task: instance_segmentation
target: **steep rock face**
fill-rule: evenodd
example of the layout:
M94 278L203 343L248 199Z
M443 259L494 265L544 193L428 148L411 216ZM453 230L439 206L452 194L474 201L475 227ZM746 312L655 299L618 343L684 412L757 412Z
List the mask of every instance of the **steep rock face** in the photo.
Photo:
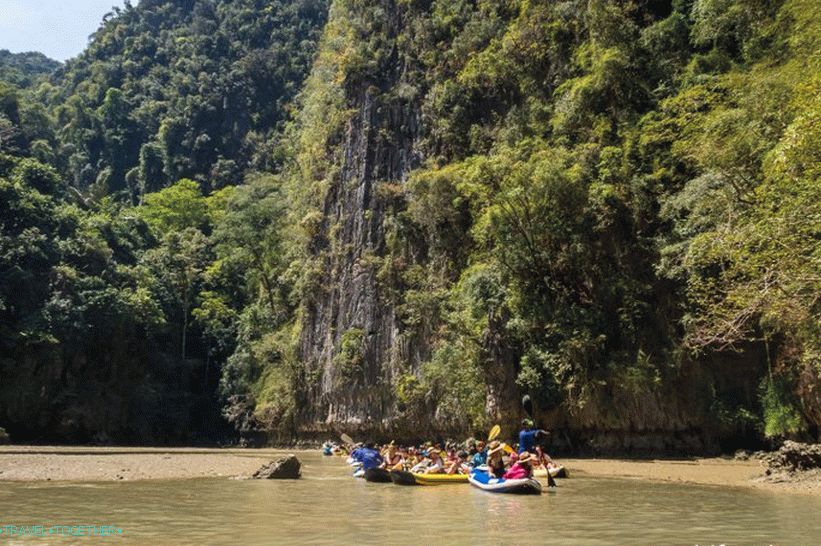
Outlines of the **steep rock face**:
M383 254L385 247L385 220L387 200L379 190L383 184L401 184L420 159L413 147L419 132L418 106L387 93L403 80L404 66L394 53L388 60L379 82L363 82L346 89L348 107L355 112L345 130L343 143L343 163L337 178L329 189L324 202L321 244L313 250L322 262L322 292L309 302L303 319L300 353L313 381L308 381L307 406L301 409L303 426L307 429L344 426L349 430L377 430L388 426L395 407L392 385L400 362L412 367L426 357L424 348L403 343L394 306L381 295L376 270L368 260ZM388 20L388 37L392 38L399 31L400 19L396 16Z
M654 266L655 233L626 212L646 206L627 189L602 201L602 190L622 184L605 165L607 154L619 152L561 117L565 107L554 92L569 83L587 86L588 79L575 77L569 37L540 36L546 17L560 28L575 20L577 44L598 39L585 26L604 16L591 2L581 18L548 2L516 3L516 9L462 6L462 20L428 2L336 0L347 24L330 35L323 80L318 102L341 99L346 124L327 139L310 135L313 150L333 167L296 178L320 190L322 203L311 202L311 230L307 262L316 281L300 302L296 423L300 433L348 432L376 438L403 438L476 432L464 429L500 422L506 435L514 432L522 415L520 390L549 386L555 380L565 400L547 391L535 414L540 425L557 430L552 445L574 451L643 453L720 451L754 443L758 436L748 416L759 407L758 386L767 362L759 347L747 347L740 359L724 353L680 362L672 350L678 342L675 311L668 281L640 268ZM525 230L511 205L521 207L521 218L540 218L567 206L566 191L579 198L572 214ZM404 262L398 270L419 266L413 280L386 284L382 269L399 255ZM471 398L469 419L446 421L467 408L464 397L444 400L448 393L467 391L484 394L484 409ZM522 37L535 33L533 52L552 51L552 55L516 58ZM543 195L556 191L550 207L513 198L531 191ZM519 253L535 264L525 275L503 262ZM421 294L436 302L417 305L413 322L406 320L408 302ZM626 100L616 108L639 115L647 105ZM400 254L393 243L399 216L404 221ZM529 384L526 349L534 349L529 370L544 384ZM522 181L510 164L533 164ZM401 392L405 378L420 387L407 397ZM545 142L556 129L573 136ZM551 173L559 178L543 186L534 183ZM629 148L633 135L612 141ZM467 295L467 284L486 287ZM496 304L480 305L482 299L499 299ZM549 277L545 287L530 281ZM542 105L527 115L530 102ZM578 244L586 252L567 251ZM555 254L539 258L545 248ZM473 375L458 373L472 366ZM593 103L578 107L597 110Z

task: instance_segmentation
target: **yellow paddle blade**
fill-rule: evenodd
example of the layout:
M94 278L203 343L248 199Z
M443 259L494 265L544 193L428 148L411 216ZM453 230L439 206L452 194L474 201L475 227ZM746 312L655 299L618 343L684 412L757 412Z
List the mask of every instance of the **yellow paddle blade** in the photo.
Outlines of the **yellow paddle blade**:
M501 431L501 427L498 424L493 426L488 435L488 442L494 440L499 435Z
M505 452L509 454L513 453L514 451L514 449L509 445L505 443L503 443L502 446Z

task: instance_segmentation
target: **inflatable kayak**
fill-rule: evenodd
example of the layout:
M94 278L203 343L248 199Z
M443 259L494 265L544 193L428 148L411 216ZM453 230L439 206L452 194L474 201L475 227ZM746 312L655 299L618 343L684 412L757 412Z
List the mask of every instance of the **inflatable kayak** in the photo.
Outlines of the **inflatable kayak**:
M411 473L406 471L392 470L390 473L390 477L392 482L397 485L418 485L415 479L415 475Z
M472 485L485 491L496 493L519 494L535 494L537 495L542 493L542 486L538 481L532 478L509 480L493 477L483 470L475 470L469 475L469 480Z
M370 468L364 472L364 479L369 482L382 483L391 483L391 477L390 472L384 469L378 468Z
M551 477L556 478L567 478L568 474L566 468L563 466L557 466L555 467L550 467L550 473ZM537 478L547 478L547 470L543 467L534 469L533 476Z
M405 471L399 471L395 470L390 472L390 477L394 484L401 485L438 485L443 484L468 483L468 476L463 474L455 474L451 475L445 474L435 474L413 473Z
M413 474L416 483L420 485L434 485L445 484L464 483L468 483L468 476L465 474Z

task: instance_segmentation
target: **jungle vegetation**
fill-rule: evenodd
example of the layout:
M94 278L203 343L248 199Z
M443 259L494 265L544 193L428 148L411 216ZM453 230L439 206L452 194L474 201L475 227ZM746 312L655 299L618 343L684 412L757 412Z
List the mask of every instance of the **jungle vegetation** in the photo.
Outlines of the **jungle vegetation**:
M384 181L378 191L387 206L384 248L360 260L378 273L380 292L398 309L405 337L426 336L432 356L392 384L403 413L412 418L451 415L450 429L473 430L487 425L485 383L501 363L488 352L489 335L514 355L516 385L548 410L628 427L636 393L659 393L672 401L700 397L704 422L730 436L818 438L821 413L821 20L813 0L389 0L143 0L107 15L85 52L58 68L37 56L18 62L0 54L0 420L13 439L148 442L210 441L236 434L288 437L299 432L298 395L313 379L300 358L300 332L306 306L322 289L324 275L317 246L329 193L337 184L356 90L367 89L387 105L401 105L419 113L418 161L405 180ZM364 331L345 331L332 359L343 379L361 377ZM385 74L399 70L401 83L387 86ZM720 382L698 370L720 366Z

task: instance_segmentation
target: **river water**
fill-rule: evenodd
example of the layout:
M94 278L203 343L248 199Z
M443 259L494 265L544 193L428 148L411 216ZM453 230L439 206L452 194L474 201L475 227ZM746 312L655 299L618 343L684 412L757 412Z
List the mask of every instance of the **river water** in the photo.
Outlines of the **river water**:
M0 484L0 525L112 525L122 530L122 535L105 538L47 538L47 542L172 544L389 543L505 543L650 544L669 543L692 544L748 543L769 544L809 544L821 542L821 499L811 496L775 494L750 489L646 482L641 480L592 478L579 475L560 481L556 491L539 497L490 494L462 484L430 487L402 487L389 484L372 484L350 477L347 466L340 458L303 453L303 479L296 481L266 481L211 478L104 483L8 482ZM44 540L30 537L15 539L18 544L35 544Z

